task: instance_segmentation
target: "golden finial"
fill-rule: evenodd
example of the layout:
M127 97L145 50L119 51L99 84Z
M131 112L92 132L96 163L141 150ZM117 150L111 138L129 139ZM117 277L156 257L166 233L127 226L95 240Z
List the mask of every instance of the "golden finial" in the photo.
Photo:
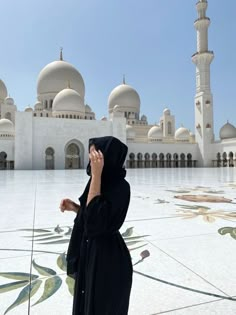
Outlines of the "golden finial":
M126 84L125 79L125 74L123 74L123 84Z
M60 61L63 61L63 47L60 47Z

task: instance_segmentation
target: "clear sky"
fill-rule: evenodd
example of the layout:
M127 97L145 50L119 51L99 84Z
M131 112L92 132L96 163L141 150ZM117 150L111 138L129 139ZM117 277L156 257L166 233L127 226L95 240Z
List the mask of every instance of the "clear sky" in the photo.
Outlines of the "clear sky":
M141 99L141 114L147 115L149 124L158 122L164 108L168 106L176 118L176 127L182 125L194 131L195 66L191 61L191 56L196 50L196 34L193 23L197 16L194 0L48 0L6 0L1 2L0 37L0 77L6 84L9 94L14 98L19 110L23 110L28 105L33 106L36 100L37 77L41 69L50 62L59 59L60 45L64 48L63 52L65 60L73 64L83 76L86 88L86 101L92 108L98 119L107 114L107 99L112 89L122 82L123 72L126 76L126 82L137 90ZM211 84L214 101L215 136L218 138L219 129L227 120L236 125L236 101L235 97L236 83L235 77L236 65L236 17L236 0L223 1L209 0L207 16L211 18L211 25L209 29L209 49L214 51L215 57L211 67Z

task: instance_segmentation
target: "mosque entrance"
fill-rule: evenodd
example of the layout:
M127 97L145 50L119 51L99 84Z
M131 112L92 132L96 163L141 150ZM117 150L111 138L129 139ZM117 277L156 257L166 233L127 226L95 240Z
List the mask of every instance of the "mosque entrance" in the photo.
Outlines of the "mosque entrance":
M48 147L45 152L45 162L46 166L45 164L46 167L44 167L48 170L50 170L51 168L51 170L55 168L54 165L54 149L50 147Z
M65 169L79 169L83 168L83 146L79 141L75 140L68 143L65 148Z

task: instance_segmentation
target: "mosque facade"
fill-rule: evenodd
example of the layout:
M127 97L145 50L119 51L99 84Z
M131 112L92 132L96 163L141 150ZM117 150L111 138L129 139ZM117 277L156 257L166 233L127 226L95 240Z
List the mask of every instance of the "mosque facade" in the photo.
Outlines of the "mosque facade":
M128 153L126 163L127 168L189 167L210 167L233 166L236 162L236 128L228 122L220 129L220 140L216 141L214 135L213 98L210 85L210 66L215 54L208 49L208 29L210 21L206 14L208 4L206 0L199 0L196 5L198 16L194 23L197 34L197 51L191 58L196 67L196 92L194 102L195 119L194 134L182 126L176 130L175 123L175 117L168 108L164 109L158 124L150 125L145 115L140 116L141 101L138 92L124 81L112 90L108 99L108 117L97 120L91 107L85 103L85 86L83 78L79 71L71 64L63 60L62 50L59 60L50 63L43 68L39 74L37 84L37 101L33 107L28 107L23 111L18 111L13 98L9 96L5 83L0 79L0 169L74 169L85 168L88 161L88 138L111 135L116 137L128 145Z

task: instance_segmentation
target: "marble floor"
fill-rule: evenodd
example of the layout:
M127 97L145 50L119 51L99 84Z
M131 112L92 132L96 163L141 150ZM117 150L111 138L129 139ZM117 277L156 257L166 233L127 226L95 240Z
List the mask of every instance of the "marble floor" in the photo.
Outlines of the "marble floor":
M128 170L126 179L131 183L132 196L128 214L121 230L131 254L134 267L133 284L130 302L129 315L138 315L173 314L179 315L204 314L236 315L236 170L227 168L221 169L150 169ZM24 315L28 314L37 315L70 315L72 307L73 282L66 274L66 253L75 214L67 212L61 213L59 209L60 199L67 197L77 201L88 179L84 170L62 171L0 171L0 314Z

